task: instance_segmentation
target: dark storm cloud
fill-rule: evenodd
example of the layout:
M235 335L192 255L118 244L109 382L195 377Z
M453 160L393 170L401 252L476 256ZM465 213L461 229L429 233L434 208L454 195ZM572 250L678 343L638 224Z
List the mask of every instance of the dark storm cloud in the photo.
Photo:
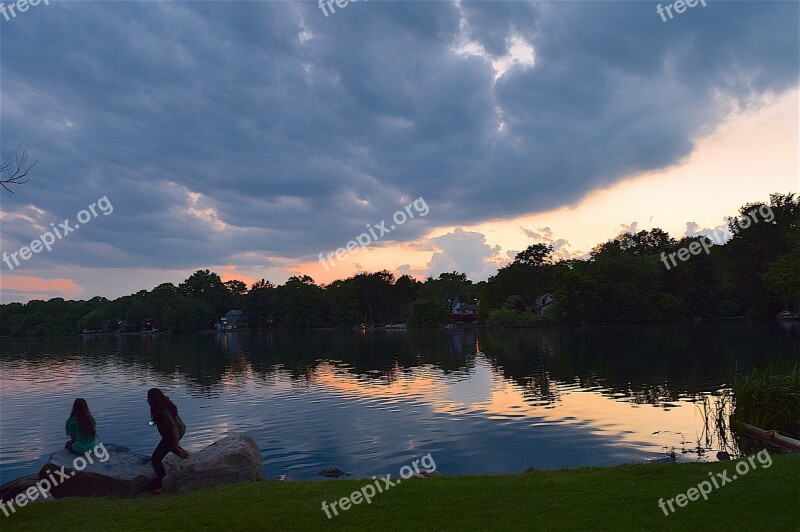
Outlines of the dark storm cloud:
M107 194L115 212L90 223L57 251L35 260L96 266L173 267L228 263L231 256L251 252L257 256L308 257L343 244L421 195L430 207L430 214L393 231L390 239L416 238L432 226L470 223L544 210L575 201L594 189L639 172L669 166L689 154L697 137L708 132L729 112L731 103L748 104L798 84L798 4L793 2L714 2L663 23L650 2L463 2L355 2L325 18L315 3L263 2L53 2L2 24L2 151L23 142L39 161L30 183L3 197L3 213L22 213L30 203L46 211L39 222L59 222ZM453 51L467 39L499 58L509 50L513 39L528 41L535 49L535 67L514 66L497 80L489 59ZM28 220L6 217L3 221L3 250L27 243L40 233Z

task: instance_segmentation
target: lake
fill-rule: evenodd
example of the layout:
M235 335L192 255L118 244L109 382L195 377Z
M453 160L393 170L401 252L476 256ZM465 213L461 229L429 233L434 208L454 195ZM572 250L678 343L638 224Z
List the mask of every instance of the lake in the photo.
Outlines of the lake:
M182 444L191 454L230 432L244 432L256 439L264 459L264 478L317 479L321 468L337 467L359 478L395 472L430 452L439 472L446 475L520 472L530 467L541 469L610 465L663 459L673 450L678 461L715 460L717 449L732 451L730 434L705 428L736 368L745 369L774 360L798 360L800 337L796 328L783 328L776 324L731 320L699 324L511 330L245 332L210 335L144 335L55 338L2 339L0 351L0 483L37 471L51 452L64 446L64 423L75 397L85 397L96 419L101 442L123 445L148 456L160 438L149 422L146 389L157 385L175 401L188 428Z

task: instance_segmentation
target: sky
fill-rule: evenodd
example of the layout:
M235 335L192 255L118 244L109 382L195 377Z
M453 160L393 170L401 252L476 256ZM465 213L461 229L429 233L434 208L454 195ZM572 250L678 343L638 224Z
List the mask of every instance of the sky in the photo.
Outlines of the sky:
M317 2L203 1L51 1L0 17L0 151L5 160L21 145L36 162L26 183L0 192L0 302L122 296L166 282L180 283L196 270L209 268L228 280L285 282L292 275L310 275L318 284L381 268L421 278L459 270L475 281L485 280L531 243L551 243L558 258L577 258L622 232L661 227L677 238L719 228L743 203L768 200L771 193L799 192L800 2L711 0L663 18L657 9L667 1L360 1L319 6ZM49 243L23 253L36 240Z

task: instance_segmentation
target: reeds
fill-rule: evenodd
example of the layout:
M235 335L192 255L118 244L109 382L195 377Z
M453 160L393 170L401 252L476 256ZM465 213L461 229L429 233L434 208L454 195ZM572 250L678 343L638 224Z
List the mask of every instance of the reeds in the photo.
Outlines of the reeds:
M731 418L734 424L747 423L766 430L776 430L788 435L797 435L800 418L800 364L786 365L771 364L760 369L754 369L748 374L736 373L733 384L735 409Z
M732 391L726 386L711 396L703 394L696 404L704 421L703 434L698 438L696 451L700 457L704 451L715 449L726 452L731 456L741 456L736 437L730 438L732 428L729 424L731 419L731 414L734 409Z

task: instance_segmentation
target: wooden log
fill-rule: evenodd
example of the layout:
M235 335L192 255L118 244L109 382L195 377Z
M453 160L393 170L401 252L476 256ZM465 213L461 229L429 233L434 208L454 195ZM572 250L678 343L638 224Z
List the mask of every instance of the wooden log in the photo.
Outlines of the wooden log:
M800 451L800 441L780 434L776 431L762 429L746 423L742 423L745 432L758 438L772 442L780 446L796 451Z

